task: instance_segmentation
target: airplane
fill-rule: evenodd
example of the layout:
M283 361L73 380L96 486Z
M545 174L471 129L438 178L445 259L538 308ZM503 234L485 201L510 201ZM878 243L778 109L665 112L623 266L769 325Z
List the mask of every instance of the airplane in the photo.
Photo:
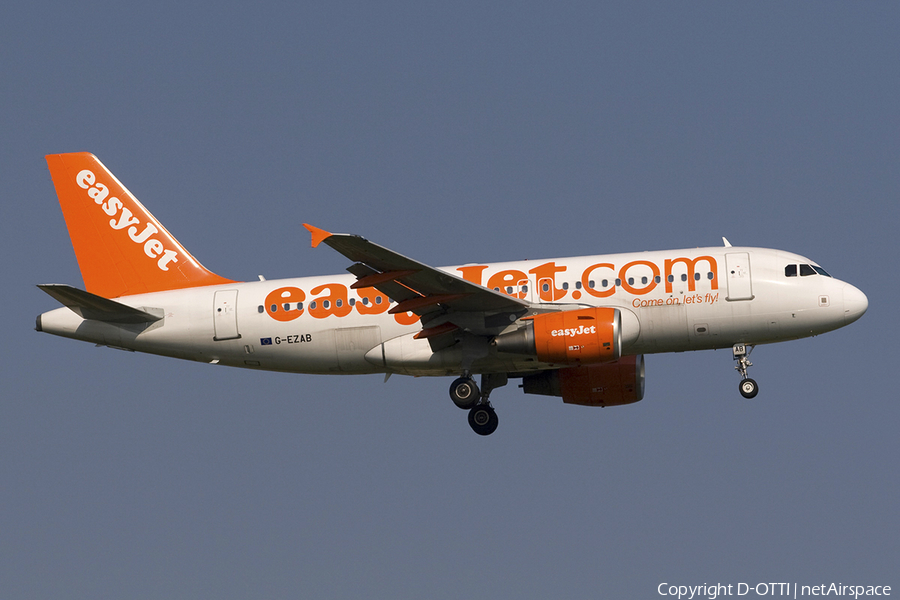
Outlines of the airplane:
M747 375L754 346L814 336L848 325L864 315L869 303L863 291L828 274L821 266L802 256L780 250L732 246L727 239L718 247L464 265L434 268L355 235L335 234L305 223L313 248L326 244L350 260L349 274L241 282L224 278L203 267L93 154L84 152L50 155L46 158L86 289L63 284L44 284L37 286L64 306L37 316L35 330L109 347L241 368L309 374L370 374L455 377L448 392L454 404L467 412L469 425L479 435L491 435L499 422L489 398L492 391L518 378L524 393L560 397L567 404L604 407L634 403L644 398L645 354L730 348L740 377L740 395L755 398L759 385Z

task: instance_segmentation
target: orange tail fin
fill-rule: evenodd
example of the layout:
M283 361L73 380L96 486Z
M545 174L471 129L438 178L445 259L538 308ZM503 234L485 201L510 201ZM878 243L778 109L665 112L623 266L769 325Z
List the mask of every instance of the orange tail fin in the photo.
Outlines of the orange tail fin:
M165 229L95 156L89 153L46 155L47 161L87 291L108 298L158 291L228 283L233 282L208 271Z

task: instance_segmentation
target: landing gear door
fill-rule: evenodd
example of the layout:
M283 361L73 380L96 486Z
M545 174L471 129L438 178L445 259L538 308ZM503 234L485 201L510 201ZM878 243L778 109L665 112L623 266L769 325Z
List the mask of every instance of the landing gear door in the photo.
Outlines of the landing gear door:
M726 253L727 300L732 301L753 300L749 253Z
M215 293L214 308L214 340L217 341L233 339L237 339L241 337L238 332L236 306L238 290L222 290Z

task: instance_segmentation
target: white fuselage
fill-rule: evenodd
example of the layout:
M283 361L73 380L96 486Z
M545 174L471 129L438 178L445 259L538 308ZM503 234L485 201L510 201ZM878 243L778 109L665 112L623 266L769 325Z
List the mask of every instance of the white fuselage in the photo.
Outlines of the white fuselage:
M531 357L498 353L489 346L487 332L497 334L517 326L516 322L492 325L489 314L469 313L457 316L456 326L478 335L435 353L426 339L413 339L423 326L413 314L389 314L390 301L374 290L351 290L356 277L345 275L225 284L121 297L117 302L165 316L153 324L129 325L86 320L64 307L39 316L40 331L125 349L230 366L301 373L375 373L394 372L415 375L442 375L462 372L464 363L471 372L521 373L553 367ZM817 335L843 326L859 318L868 306L865 296L853 286L820 273L786 276L786 265L815 265L806 258L779 250L739 247L717 247L446 267L441 270L532 303L535 310L552 310L555 305L616 307L621 310L624 355L732 347L735 343L762 344Z

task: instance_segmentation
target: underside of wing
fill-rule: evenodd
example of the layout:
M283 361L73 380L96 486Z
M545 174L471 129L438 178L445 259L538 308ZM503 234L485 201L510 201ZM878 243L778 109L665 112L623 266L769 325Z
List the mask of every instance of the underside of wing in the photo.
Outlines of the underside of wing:
M358 278L353 289L373 287L398 303L389 312L393 314L407 312L416 313L421 319L424 328L416 337L427 338L435 345L436 339L451 334L456 330L462 328L478 333L488 334L508 325L526 312L530 306L528 302L500 293L414 260L355 235L335 234L304 224L311 233L313 248L323 242L355 263L346 269Z

